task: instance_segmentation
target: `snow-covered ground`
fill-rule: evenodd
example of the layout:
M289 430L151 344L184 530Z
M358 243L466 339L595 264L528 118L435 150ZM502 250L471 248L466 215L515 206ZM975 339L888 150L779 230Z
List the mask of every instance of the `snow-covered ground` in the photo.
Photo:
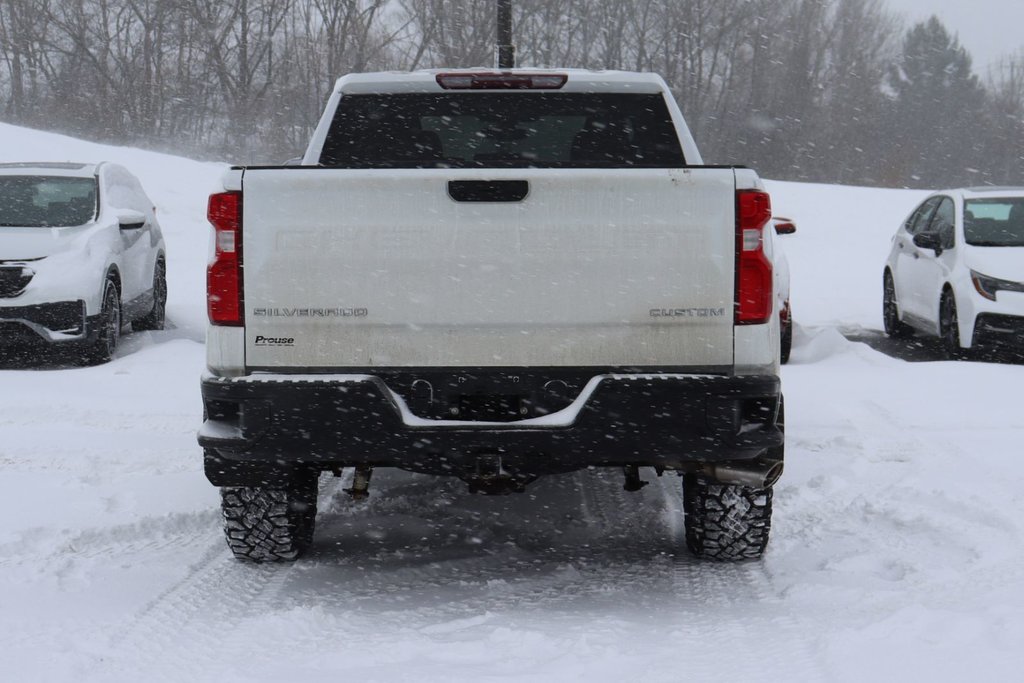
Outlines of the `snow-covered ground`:
M639 493L624 493L619 477L589 471L545 480L520 497L471 497L460 482L387 471L376 473L371 500L357 505L341 492L346 480L322 479L317 541L310 556L291 566L245 566L232 560L221 538L217 491L203 479L194 433L202 416L197 381L203 365L203 280L208 234L202 215L220 167L133 150L108 148L0 124L0 160L116 160L135 170L158 205L169 251L172 330L129 335L113 363L93 368L0 369L0 681L774 681L1019 680L1024 669L1024 448L1019 398L1024 366L1005 364L899 361L841 337L837 328L879 327L880 275L890 234L922 193L771 183L776 212L796 219L800 232L785 239L793 274L793 299L798 328L792 364L784 369L788 425L787 472L777 487L773 540L763 562L730 567L696 562L682 550L680 481L667 475Z

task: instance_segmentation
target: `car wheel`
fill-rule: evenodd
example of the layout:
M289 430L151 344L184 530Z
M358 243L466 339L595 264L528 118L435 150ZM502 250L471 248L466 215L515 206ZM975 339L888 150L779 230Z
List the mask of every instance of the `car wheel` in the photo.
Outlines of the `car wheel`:
M684 501L684 527L688 549L698 558L731 562L758 559L763 555L768 543L771 523L773 490L771 486L760 488L720 483L697 474L686 474L683 479Z
M899 320L898 307L893 279L891 273L887 270L884 275L883 292L883 323L885 332L888 336L896 338L906 338L912 336L913 328Z
M943 346L951 359L959 359L964 357L964 348L960 345L959 328L954 294L948 290L943 293L940 303L940 334Z
M236 559L258 563L294 561L308 548L313 538L317 505L317 478L302 478L292 484L275 487L221 487L222 509L227 543Z
M101 313L99 319L97 337L86 350L85 361L91 364L98 364L108 362L113 356L119 342L122 323L120 297L117 286L113 280L109 279L105 283L102 301Z
M167 293L166 275L164 261L158 261L154 270L153 292L154 300L153 308L149 313L133 322L133 329L137 331L150 330L163 330L165 325Z
M793 328L792 318L783 323L780 346L780 363L785 364L789 362L792 346Z

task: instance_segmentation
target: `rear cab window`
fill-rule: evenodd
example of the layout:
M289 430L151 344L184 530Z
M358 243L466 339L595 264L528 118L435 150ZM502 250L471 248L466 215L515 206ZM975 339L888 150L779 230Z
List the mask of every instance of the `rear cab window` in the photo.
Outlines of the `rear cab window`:
M662 94L448 92L397 94L348 94L340 99L319 160L321 166L358 169L387 168L678 168L686 165L675 127Z

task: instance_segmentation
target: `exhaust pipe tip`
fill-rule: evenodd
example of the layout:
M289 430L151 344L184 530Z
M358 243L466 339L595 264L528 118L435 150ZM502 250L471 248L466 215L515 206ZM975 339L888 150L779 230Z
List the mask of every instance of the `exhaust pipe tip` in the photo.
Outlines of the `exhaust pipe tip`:
M767 488L773 486L783 474L784 464L782 460L755 460L707 465L703 472L723 484L739 485L754 488Z
M782 476L784 469L784 462L780 460L781 461L770 461L771 465L765 475L763 487L773 486Z

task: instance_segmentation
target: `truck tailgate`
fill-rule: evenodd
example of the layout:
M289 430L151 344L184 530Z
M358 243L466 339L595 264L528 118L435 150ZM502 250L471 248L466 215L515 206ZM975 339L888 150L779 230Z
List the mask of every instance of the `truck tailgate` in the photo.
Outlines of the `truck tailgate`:
M389 367L517 367L530 366L667 367L708 367L732 365L735 226L735 181L732 169L459 169L362 170L297 168L244 171L243 255L246 365L250 368L313 370ZM455 201L449 194L449 181L509 181L527 181L529 193L520 201Z

